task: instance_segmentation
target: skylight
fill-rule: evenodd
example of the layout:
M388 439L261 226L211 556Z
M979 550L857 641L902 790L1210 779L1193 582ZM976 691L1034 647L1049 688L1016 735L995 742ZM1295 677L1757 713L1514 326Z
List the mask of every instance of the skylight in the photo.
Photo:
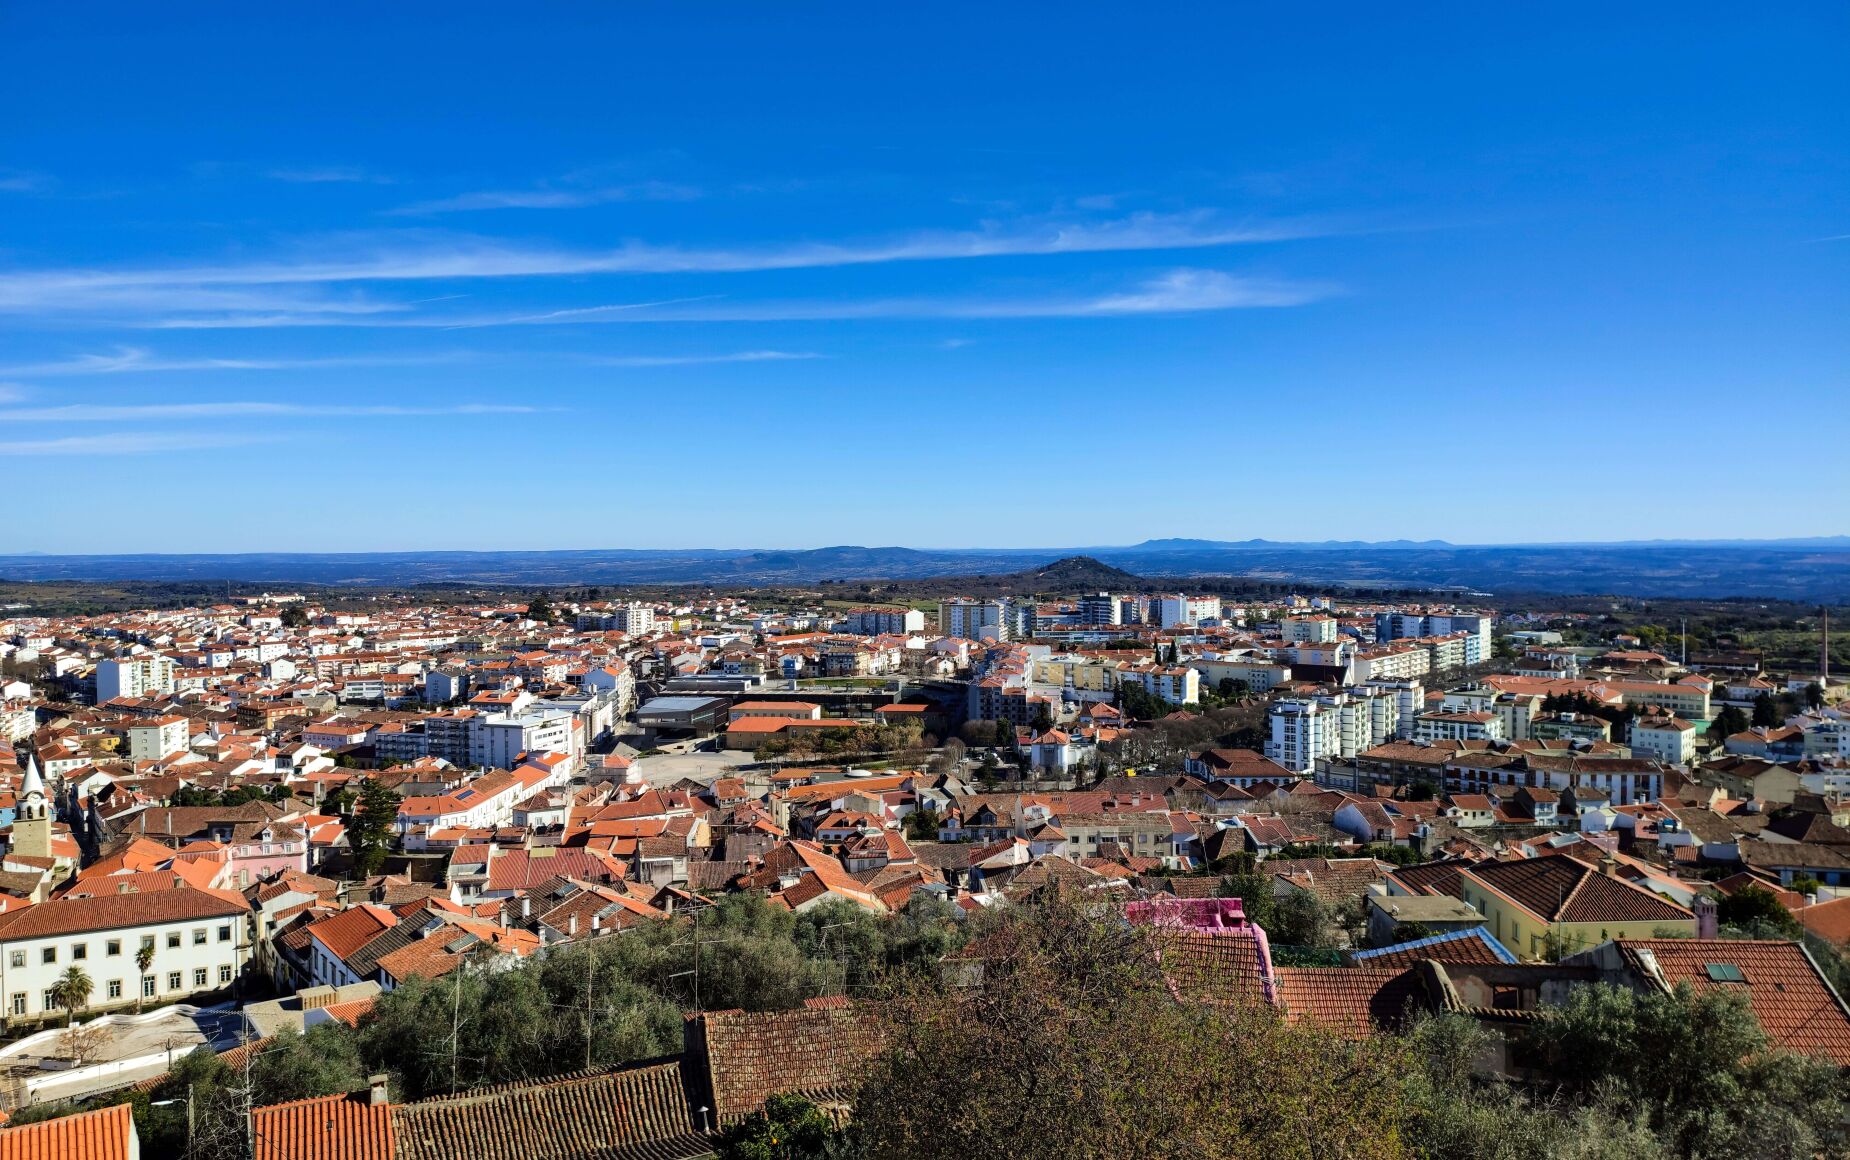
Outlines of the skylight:
M1708 976L1713 982L1723 982L1746 983L1745 975L1738 966L1728 963L1711 963L1705 965Z

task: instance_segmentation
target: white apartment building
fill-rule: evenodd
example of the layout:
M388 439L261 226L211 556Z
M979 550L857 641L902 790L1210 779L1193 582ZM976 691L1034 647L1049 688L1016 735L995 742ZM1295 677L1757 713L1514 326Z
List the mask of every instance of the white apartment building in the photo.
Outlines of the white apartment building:
M579 757L573 714L555 710L530 712L518 715L499 713L472 718L470 722L470 764L505 769L513 768L523 753L549 751L570 755L574 767Z
M144 656L106 659L98 662L95 672L97 690L96 699L99 704L121 697L137 698L174 692L174 661L158 653Z
M1328 707L1316 701L1302 700L1281 700L1272 705L1268 718L1269 732L1264 755L1294 773L1305 774L1314 772L1317 760L1332 753L1331 726L1333 722Z
M167 716L135 722L125 729L130 759L137 762L156 761L169 756L186 752L189 746L190 735L188 718L178 716Z
M1354 678L1359 684L1380 680L1407 680L1425 676L1431 670L1431 653L1428 649L1409 642L1397 642L1357 650L1353 666Z
M1504 739L1502 718L1496 712L1447 711L1442 710L1420 714L1416 720L1415 739L1422 741L1462 740L1487 741Z
M1422 683L1416 680L1373 680L1364 687L1378 694L1390 695L1395 699L1397 723L1394 736L1398 739L1410 739L1414 736L1418 715L1425 709L1425 689Z
M1282 640L1289 643L1334 643L1338 638L1337 621L1331 617L1289 617L1280 622Z
M925 626L924 613L916 609L869 608L851 611L836 627L838 631L855 635L907 635L922 632Z
M173 1003L232 987L251 958L251 936L247 904L221 893L182 886L151 892L58 898L0 915L0 995L4 995L4 1026L41 1021L61 1011L51 1000L51 990L70 966L81 967L95 985L85 1010L107 1010L142 1002ZM154 959L145 975L135 963L138 950L153 947Z
M1414 609L1402 612L1384 612L1376 614L1376 641L1383 642L1399 639L1436 637L1461 632L1467 637L1462 650L1462 664L1475 665L1490 658L1493 650L1494 617L1491 613L1453 610L1441 612Z
M940 627L945 635L964 639L1006 641L1014 635L1015 617L1007 601L950 600L940 604Z
M1628 742L1634 757L1687 766L1694 760L1696 728L1691 722L1672 716L1642 716L1631 721Z
M636 603L632 603L614 610L612 627L633 636L647 633L654 630L656 623L656 616L654 608Z
M1198 672L1202 683L1210 689L1216 689L1222 680L1243 681L1250 693L1264 694L1274 687L1292 679L1289 666L1260 658L1246 659L1216 659L1194 658L1188 661L1189 666Z

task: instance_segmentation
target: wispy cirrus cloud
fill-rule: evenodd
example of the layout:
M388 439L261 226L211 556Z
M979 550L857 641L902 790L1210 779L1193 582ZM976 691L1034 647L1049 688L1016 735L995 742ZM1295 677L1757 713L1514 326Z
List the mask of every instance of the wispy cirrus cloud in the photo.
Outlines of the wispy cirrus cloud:
M0 375L41 378L131 373L321 369L439 364L462 361L471 357L467 351L397 356L344 356L293 358L160 357L147 348L119 346L109 353L86 353L58 360L0 366Z
M361 318L299 314L165 319L148 325L165 329L216 329L314 327L320 326L465 329L514 326L619 323L839 321L863 319L982 319L1104 317L1298 306L1339 295L1342 289L1331 284L1238 276L1215 270L1185 268L1171 270L1122 290L1088 295L955 296L905 298L732 302L720 297L604 304L546 312L461 315L402 315Z
M358 166L334 165L279 167L266 170L264 175L274 180L292 183L317 184L348 183L365 184L392 184L394 179Z
M57 182L49 175L35 171L0 168L0 192L13 193L42 193L50 191Z
M747 363L820 359L827 356L813 352L796 352L776 350L756 350L727 353L669 356L615 356L595 357L589 360L592 365L641 368L704 364Z
M30 393L29 389L22 384L7 382L0 382L0 403L11 403L20 401L28 397Z
M644 181L623 184L573 188L544 186L526 189L476 191L414 203L386 211L391 216L422 216L459 212L511 209L550 209L579 208L605 204L645 201L681 201L697 199L704 194L698 187L659 181Z
M112 405L108 404L75 404L30 408L0 409L0 421L51 423L302 417L390 417L507 416L558 410L527 405L463 404L430 407L385 405L304 404L258 401L219 401L211 402Z
M298 287L321 284L649 273L726 273L994 257L1209 248L1304 238L1331 233L1334 227L1314 221L1230 222L1205 211L1180 214L1142 213L1106 221L989 223L969 231L920 231L884 239L849 242L809 242L731 247L681 247L629 242L607 249L546 248L486 237L391 233L327 241L314 247L316 255L345 249L344 256L212 265L22 271L0 274L0 309L68 308L88 304L96 294L134 290L168 293L178 289L224 292L229 287ZM346 302L348 313L392 308L359 298Z
M270 436L198 433L163 434L149 433L110 433L95 435L40 439L0 441L0 457L73 456L91 457L146 454L231 447L273 441Z

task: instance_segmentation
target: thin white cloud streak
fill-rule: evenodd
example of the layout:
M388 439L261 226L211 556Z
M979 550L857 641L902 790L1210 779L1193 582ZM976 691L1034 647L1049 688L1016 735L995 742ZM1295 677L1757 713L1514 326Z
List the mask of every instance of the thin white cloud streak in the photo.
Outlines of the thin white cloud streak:
M271 441L260 436L197 434L175 434L115 433L50 439L0 441L0 457L57 456L102 456L146 454L231 447Z
M974 319L1106 317L1298 306L1338 295L1341 289L1330 284L1241 277L1216 270L1175 269L1126 291L1083 298L921 298L856 301L797 301L727 304L622 303L535 314L337 318L309 314L179 319L165 319L150 325L166 329L203 329L346 326L466 329L507 326L612 323L834 321L905 318Z
M893 240L862 243L810 243L730 249L657 246L634 242L599 251L534 248L492 239L464 238L400 249L381 247L375 252L342 260L110 270L71 269L17 272L0 276L0 308L72 308L98 305L94 296L114 290L186 288L640 273L722 273L992 257L1221 247L1324 235L1330 228L1306 221L1249 226L1225 224L1207 212L1174 215L1140 214L1108 222L1076 224L1029 223L967 231L920 232ZM379 305L362 303L348 308L378 310ZM299 305L273 308L279 311L300 311Z
M700 198L703 192L695 187L655 181L586 188L538 188L523 190L498 190L469 192L450 197L419 202L385 211L393 216L424 216L444 213L509 209L546 209L579 208L605 204L644 201L685 201Z
M0 366L0 375L43 378L157 372L234 370L239 371L315 369L423 365L432 365L462 361L470 357L466 352L455 352L410 356L359 356L283 359L193 358L163 358L144 348L121 346L109 354L88 353L57 361Z
M0 192L21 193L38 193L48 191L56 182L46 174L22 170L0 169Z
M791 352L775 350L758 350L724 354L680 356L621 356L593 358L589 361L594 365L602 366L643 368L703 364L746 363L821 359L827 356L812 352Z
M469 404L434 407L383 405L298 404L257 401L222 401L214 402L118 405L80 404L0 410L0 421L50 423L69 422L190 420L216 418L501 416L539 413L553 409L525 405Z
M390 184L392 179L371 172L360 167L350 166L310 166L306 167L287 167L268 170L266 176L274 180L292 183L318 184L341 183Z
M0 382L0 403L11 403L20 401L28 397L30 392L23 384L4 382Z

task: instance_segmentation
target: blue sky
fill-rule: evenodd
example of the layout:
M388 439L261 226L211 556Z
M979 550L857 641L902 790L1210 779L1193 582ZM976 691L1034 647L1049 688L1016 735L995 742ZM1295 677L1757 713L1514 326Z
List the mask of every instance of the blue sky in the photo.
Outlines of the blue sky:
M1847 531L1850 324L1850 9L1842 5L1318 6L544 4L383 5L5 5L0 19L0 473L12 495L0 552L1105 543L1166 536L1514 541L1825 534Z

